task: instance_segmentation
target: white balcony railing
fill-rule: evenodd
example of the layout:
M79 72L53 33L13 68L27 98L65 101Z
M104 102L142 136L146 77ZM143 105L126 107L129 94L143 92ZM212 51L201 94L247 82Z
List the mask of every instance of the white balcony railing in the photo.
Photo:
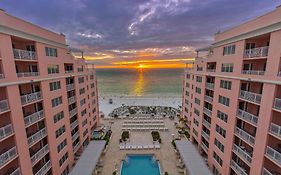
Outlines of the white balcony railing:
M244 54L244 58L249 58L260 57L264 57L268 56L268 48L270 47L266 46L264 47L262 47L250 49L245 50Z
M74 129L77 125L78 127L78 120L77 120L73 122L72 122L70 126L71 126L71 129Z
M78 131L72 136L72 140L75 141L79 136L79 132Z
M5 77L3 73L0 73L0 79L4 79Z
M65 73L74 73L74 70L65 70Z
M37 60L36 52L32 51L24 50L17 49L13 49L14 58L16 59L25 60Z
M277 125L278 124L271 123L270 129L270 133L271 133L276 136L280 138L281 140L281 126Z
M21 175L20 170L20 168L18 168L11 173L8 175Z
M241 90L240 93L240 98L250 101L254 102L255 103L261 103L261 99L262 95L260 94L255 93L247 91L245 91Z
M281 72L280 70L277 74L277 76L281 76Z
M211 122L210 124L207 120L203 119L203 124L209 128L211 127Z
M212 114L212 111L205 107L203 108L203 112L209 116L210 118Z
M213 101L213 97L206 95L205 96L205 101L209 102L210 103L214 102Z
M31 124L39 121L43 118L44 118L44 111L42 110L37 112L36 112L28 116L24 117L25 126L27 126Z
M237 116L241 119L245 120L255 125L257 125L258 121L258 117L252 114L240 109L238 109L237 114Z
M18 78L22 77L26 77L35 76L39 76L39 72L19 72L21 73L17 73L17 77L20 77Z
M273 174L268 170L265 168L263 168L263 172L262 175L275 175Z
M80 142L79 142L74 146L73 151L75 154L77 152L80 146Z
M66 87L67 91L75 90L74 89L74 84L67 84Z
M266 155L276 162L278 164L281 166L281 153L277 151L269 146L267 146L266 153Z
M237 127L235 129L235 134L239 136L246 141L252 145L254 145L255 141L255 137L254 137L245 131Z
M252 159L251 155L240 147L235 144L233 146L233 150L237 155L243 159L248 163L251 164Z
M207 153L208 153L208 148L202 141L201 145L202 149Z
M34 154L31 158L32 166L33 166L46 155L49 151L49 149L48 144L46 145Z
M0 128L0 140L1 140L13 134L14 133L13 129L12 124L9 124L5 126Z
M76 113L77 115L77 108L72 109L69 113L70 114L70 118L74 116Z
M277 98L275 98L273 107L276 109L281 111L281 99Z
M244 168L240 166L233 160L231 160L231 168L239 175L248 175L248 174Z
M50 170L51 166L51 160L50 160L43 166L42 167L35 175L44 175Z
M16 147L14 147L12 148L0 155L0 168L6 163L11 160L15 158L17 156L17 152Z
M205 71L210 72L215 72L217 70L215 69L208 69Z
M202 135L207 141L208 139L209 141L210 137L206 132L202 130Z
M8 100L3 100L1 101L0 102L0 113L5 111L9 110L9 105Z
M242 74L246 74L255 75L264 75L265 73L265 71L261 70L242 70Z
M28 138L28 144L31 145L36 142L40 140L46 136L47 134L46 128L44 128L42 129L29 137Z
M214 88L214 83L206 83L206 88L213 90Z
M41 92L34 92L36 93L31 93L26 95L22 95L21 97L21 101L23 105L31 102L36 101L42 98L42 96Z
M68 98L68 104L71 104L75 102L76 101L76 97L75 96L71 96L73 97Z

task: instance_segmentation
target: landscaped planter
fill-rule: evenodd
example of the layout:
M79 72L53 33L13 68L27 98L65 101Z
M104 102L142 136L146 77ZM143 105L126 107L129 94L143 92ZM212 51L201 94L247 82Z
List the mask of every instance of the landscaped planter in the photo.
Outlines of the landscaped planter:
M161 143L161 139L160 134L158 131L152 131L151 134L154 142L155 141L159 141L157 142Z

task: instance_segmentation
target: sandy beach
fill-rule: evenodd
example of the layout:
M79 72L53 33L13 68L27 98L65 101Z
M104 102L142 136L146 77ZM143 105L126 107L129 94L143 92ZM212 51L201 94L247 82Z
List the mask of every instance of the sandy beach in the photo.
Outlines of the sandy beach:
M141 97L135 96L101 96L103 97L99 97L99 106L100 112L103 112L105 116L105 117L114 109L118 107L122 106L122 104L127 105L131 105L152 106L167 106L176 108L180 108L178 107L181 106L181 97L168 97L170 96L164 97L157 97L139 96ZM113 104L109 104L109 99L111 99L113 100Z

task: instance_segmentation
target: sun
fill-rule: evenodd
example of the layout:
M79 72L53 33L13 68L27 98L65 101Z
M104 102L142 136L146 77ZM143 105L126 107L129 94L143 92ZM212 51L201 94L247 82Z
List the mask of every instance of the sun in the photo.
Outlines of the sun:
M142 68L146 67L142 64L140 64L136 67L142 69Z

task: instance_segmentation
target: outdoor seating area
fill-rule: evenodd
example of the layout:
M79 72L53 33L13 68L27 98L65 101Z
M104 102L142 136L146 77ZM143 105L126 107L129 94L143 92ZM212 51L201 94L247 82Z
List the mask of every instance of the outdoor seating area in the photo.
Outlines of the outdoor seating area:
M164 121L162 117L155 117L157 118L151 117L133 117L135 118L126 119L122 125L122 130L137 131L155 131L153 130L162 131L168 131L168 129L169 128L165 127Z
M147 144L134 144L126 143L122 143L118 146L120 146L120 150L140 150L155 149L160 149L160 145L159 143Z

